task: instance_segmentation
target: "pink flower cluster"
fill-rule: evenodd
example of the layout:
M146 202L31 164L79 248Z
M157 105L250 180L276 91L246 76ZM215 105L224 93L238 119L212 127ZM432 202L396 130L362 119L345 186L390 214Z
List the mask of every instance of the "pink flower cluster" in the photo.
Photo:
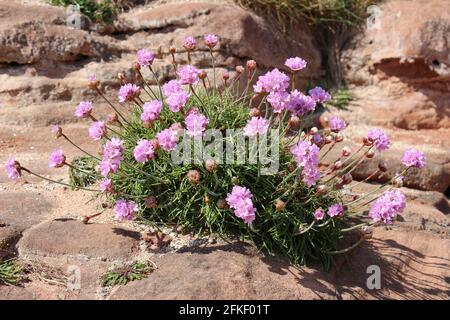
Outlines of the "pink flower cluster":
M329 119L329 126L331 130L331 131L336 132L336 133L345 129L346 125L345 121L340 118L336 116L334 116Z
M7 174L9 179L11 179L15 181L19 179L21 177L21 173L19 167L19 166L15 158L16 157L11 157L10 159L6 161L4 167L5 171Z
M303 181L307 186L311 186L315 184L319 180L321 175L318 169L319 153L320 149L316 145L305 140L299 142L291 148L291 152L296 162L298 167L303 167L302 175Z
M210 48L212 48L216 46L217 44L219 39L217 35L211 34L205 34L203 38L206 45Z
M205 131L206 127L209 122L208 118L202 114L198 112L189 112L184 121L186 126L187 131L186 133L190 136L194 137L198 137L202 136L204 131Z
M308 91L309 96L319 103L323 103L328 101L331 99L331 95L326 91L322 88L318 86L316 86L316 87Z
M119 90L118 98L119 102L123 103L126 102L131 101L140 94L140 87L134 84L128 83L123 85L122 85Z
M295 72L305 68L307 64L307 62L303 59L299 57L295 57L291 58L288 58L285 62L285 66L287 66L291 71Z
M120 200L117 200L114 207L115 217L116 219L121 220L132 220L134 216L135 213L139 211L137 204L133 201L132 200L128 201L127 201L123 199L118 199Z
M378 151L383 151L389 149L390 145L390 141L388 137L381 129L377 128L370 129L367 135L368 140L372 142L375 147Z
M114 137L105 143L103 150L103 155L99 165L99 170L102 175L106 177L111 173L114 173L118 171L121 161L122 163L124 149L123 144L123 140Z
M48 160L48 164L50 168L59 168L63 166L64 166L66 158L62 148L51 153Z
M331 217L339 217L343 216L344 212L344 209L342 205L338 204L333 204L331 205L330 205L327 211L327 214Z
M107 129L106 125L104 121L97 121L92 123L89 129L89 135L94 141L98 141L105 137L107 133Z
M88 118L90 115L92 111L93 107L92 102L88 101L82 101L84 102L80 102L76 108L74 115L78 118Z
M190 96L187 92L183 90L181 84L176 80L172 80L163 85L163 92L166 97L166 101L169 108L172 112L179 112L186 104Z
M402 163L407 167L415 167L420 168L420 169L424 167L426 163L426 158L423 152L420 151L412 148L409 148L405 150L405 151L402 158Z
M309 112L311 112L315 110L316 106L316 102L312 97L305 95L299 91L297 90L293 90L290 95L290 100L288 106L289 111L291 111L294 115L298 116L302 116Z
M108 178L103 178L99 184L100 191L103 193L112 192L113 190L112 180Z
M237 186L237 185L233 187L232 192L227 194L226 203L234 210L234 214L238 217L244 220L245 223L250 224L255 220L255 216L256 210L253 205L252 199L252 195L249 189L245 187Z
M154 146L152 141L148 140L140 140L137 145L134 149L133 154L136 161L140 163L144 163L154 158L155 156Z
M369 215L375 223L376 222L381 221L387 224L391 224L396 216L403 211L406 205L406 199L405 195L401 192L397 190L393 190L391 191L387 191L380 197L374 202L370 209Z
M275 68L271 71L267 72L265 75L259 76L257 83L253 86L255 93L259 93L263 92L268 93L276 91L284 91L288 88L290 79L287 75Z
M163 105L161 101L157 100L153 100L145 103L143 107L143 111L141 114L140 119L145 123L150 123L158 119L159 119L162 109Z
M190 50L194 50L196 48L197 44L197 42L194 37L190 36L187 36L184 41L184 43L183 45L185 49Z
M263 135L267 132L269 125L268 121L262 117L251 117L253 118L249 119L246 125L243 130L245 136L253 137L259 135Z
M180 84L185 85L195 85L199 80L200 71L196 68L195 67L190 65L187 65L182 67L177 70L177 74L179 77Z
M178 136L176 131L171 128L167 128L157 133L157 137L158 143L161 148L166 151L171 151L175 149L177 145L178 140Z
M154 54L150 51L146 49L140 49L137 53L137 58L138 62L141 67L147 67L151 65L153 63L154 59Z

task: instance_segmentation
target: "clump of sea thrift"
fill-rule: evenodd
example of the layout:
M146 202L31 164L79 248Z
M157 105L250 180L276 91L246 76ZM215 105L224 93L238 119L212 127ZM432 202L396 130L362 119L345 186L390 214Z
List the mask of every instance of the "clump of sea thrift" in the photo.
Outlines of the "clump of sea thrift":
M330 116L326 128L310 127L307 120L320 107L331 99L330 93L318 86L305 92L295 85L295 78L308 64L300 56L285 60L286 73L274 68L256 79L258 63L253 60L235 68L236 75L226 72L216 76L213 48L218 45L219 37L212 34L202 36L202 45L198 46L197 37L187 36L183 44L184 51L172 46L164 50L172 60L174 79L146 81L140 68L147 67L155 78L158 74L151 68L157 57L148 49L138 50L133 68L136 77L119 76L121 86L115 99L109 99L101 89L100 81L94 74L89 77L88 87L99 94L112 109L110 115L93 114L93 104L89 101L80 102L75 108L75 116L86 121L90 138L101 144L101 153L93 155L76 146L99 165L91 180L98 183L84 190L102 193L104 198L114 202L113 211L117 220L130 220L139 215L149 221L181 225L196 232L218 233L223 236L234 235L253 240L258 247L271 253L286 254L292 262L302 264L318 261L328 267L334 254L347 251L341 241L350 233L357 233L362 240L366 239L367 229L382 223L392 224L405 207L406 197L397 188L402 186L408 169L425 167L425 155L419 150L407 149L401 160L405 168L388 182L364 194L355 195L352 171L364 160L374 158L375 151L384 151L392 145L388 135L378 128L370 129L359 148L354 150L342 144L335 159L330 159L328 167L322 159L331 157L330 151L345 140L346 121L336 116ZM254 162L246 148L252 142L265 140L273 131L280 135L279 142L269 141L266 147L275 158L266 159L256 152L258 161ZM26 173L57 183L72 185L44 177L23 166L13 156L5 164L5 172L10 179L17 181ZM213 77L200 69L192 58L194 50L204 50L209 48ZM67 165L72 170L82 170L68 163L61 148L49 155L49 167L57 168ZM60 141L75 144L56 124L52 129L52 135ZM388 172L389 163L379 163L375 174ZM176 56L176 52L187 55L187 65L181 65ZM269 174L263 173L268 165L275 165L276 171ZM211 141L223 142L222 149L212 148ZM210 140L209 128L221 135ZM356 216L364 222L355 225L352 217ZM182 150L183 162L177 158ZM98 214L88 216L87 221Z

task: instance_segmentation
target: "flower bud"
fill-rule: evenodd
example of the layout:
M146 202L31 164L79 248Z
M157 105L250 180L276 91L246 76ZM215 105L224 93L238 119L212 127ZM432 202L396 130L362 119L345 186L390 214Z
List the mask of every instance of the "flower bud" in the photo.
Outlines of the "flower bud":
M344 182L342 178L338 178L334 186L335 189L338 190L342 189L344 184Z
M235 176L234 175L231 179L231 183L234 185L240 184L239 183L239 178Z
M108 115L106 122L108 124L112 124L118 121L118 115L115 113Z
M244 72L245 70L245 68L243 66L239 65L235 68L236 73L240 74Z
M187 174L188 181L193 185L195 185L199 183L201 179L201 175L199 171L197 170L189 170Z
M153 127L153 123L150 121L144 121L143 124L144 127L148 129L152 128Z
M371 239L372 237L373 232L373 228L372 228L368 226L363 226L361 229L361 236L365 239Z
M136 72L140 71L141 67L139 63L138 62L134 62L132 66L133 70L137 71Z
M217 163L216 161L211 159L207 159L206 161L205 159L205 166L206 170L212 173L216 172L217 170Z
M175 46L171 46L169 47L169 51L171 54L175 54L177 51L176 47Z
M55 139L57 139L61 137L62 135L62 129L59 125L55 124L57 125L53 125L51 131L53 134Z
M326 145L327 144L328 144L332 142L333 141L333 137L329 135L327 136L326 136L324 140Z
M275 201L275 207L277 212L282 212L284 211L286 206L285 202L279 199Z
M251 70L249 71L256 69L257 64L255 60L248 60L246 64L248 70Z
M387 162L382 160L380 161L379 161L378 165L378 169L382 172L386 172L388 170L387 166Z
M352 177L351 173L347 173L342 176L342 180L344 184L348 184L352 182L353 181L353 177Z
M322 193L326 192L326 186L324 185L318 185L317 188L317 193L323 194Z
M125 80L125 76L124 73L120 72L119 72L117 76L120 81L124 81Z
M344 140L344 137L342 133L340 132L338 132L335 136L334 138L336 142L340 142Z
M199 75L199 79L203 80L207 77L207 73L205 71L201 71Z
M224 209L228 208L228 206L227 202L223 199L219 199L216 204L219 209Z
M363 144L366 146L371 146L372 144L372 142L366 137L364 137L363 140Z
M366 157L369 158L369 159L374 157L375 153L373 150L369 150L366 154Z
M88 87L91 89L97 89L100 83L100 81L98 80L93 80L89 81Z
M228 72L225 72L222 76L223 80L226 82L229 78L230 76Z
M155 197L154 196L150 196L146 198L145 202L145 206L148 208L156 208L157 206L157 202Z
M250 109L249 115L252 117L259 117L261 114L260 110L257 108L254 108Z
M342 150L341 154L342 154L343 157L346 157L350 155L351 153L351 149L347 146L345 146Z
M155 138L151 140L154 150L155 151L157 151L160 147L158 140Z
M337 161L333 164L333 168L334 170L338 170L342 168L343 164L342 161L339 160Z
M397 176L392 180L392 184L396 187L398 188L403 187L404 177L405 176Z
M291 116L289 120L288 119L288 123L289 127L297 127L300 123L300 118L297 116Z
M309 132L311 134L309 135L314 135L318 133L318 128L316 127L312 127Z

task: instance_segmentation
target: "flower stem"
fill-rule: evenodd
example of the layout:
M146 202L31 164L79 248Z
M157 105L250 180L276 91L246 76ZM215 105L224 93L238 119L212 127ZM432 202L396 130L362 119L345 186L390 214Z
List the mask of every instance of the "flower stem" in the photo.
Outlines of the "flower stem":
M83 149L81 148L72 141L63 133L61 135L71 144L79 150L89 156L99 161L101 160L101 159L95 156L94 156Z

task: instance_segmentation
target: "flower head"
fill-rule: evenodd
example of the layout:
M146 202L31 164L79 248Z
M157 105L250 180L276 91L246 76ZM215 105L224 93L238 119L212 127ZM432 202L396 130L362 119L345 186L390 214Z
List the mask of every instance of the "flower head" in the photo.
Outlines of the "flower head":
M168 128L164 130L161 130L163 131L157 133L157 137L158 143L163 150L167 151L171 151L175 149L177 145L178 140L178 136L176 131L171 129L172 128Z
M154 58L154 54L150 51L146 49L139 49L137 53L137 58L138 62L141 67L146 67L150 66L153 62Z
M169 108L172 112L179 112L186 104L190 96L191 95L183 90L181 90L176 92L172 93L168 96L167 97L166 101Z
M185 123L188 135L194 137L198 137L202 135L205 130L206 127L209 122L208 118L202 114L198 113L192 113L192 112L187 115L185 119Z
M426 163L426 158L423 152L420 151L416 149L410 148L409 148L405 150L405 151L402 158L402 163L407 167L415 167L420 168L420 169L424 167Z
M227 195L226 201L230 208L234 209L234 214L238 217L244 220L245 223L249 224L253 222L255 218L255 214L256 210L254 207L251 199L252 197L250 190L245 187L237 186L237 185L233 187L232 192Z
M99 185L100 191L103 193L112 192L113 190L112 180L110 179L106 178L102 180Z
M98 168L102 176L107 177L110 173L114 173L118 171L119 167L120 167L121 159L117 158L105 158L100 161Z
M213 48L217 44L219 39L218 36L217 36L213 34L206 34L205 36L204 34L204 39L205 43L208 47Z
M184 41L183 47L187 49L188 50L194 50L196 48L197 44L197 42L194 37L190 36L187 36Z
M196 84L199 80L199 76L200 72L196 67L189 65L187 65L182 67L177 70L177 75L178 75L180 79L180 83L183 85L190 84L188 85L192 85Z
M123 199L119 199L118 201L117 199L115 206L114 205L115 218L119 220L132 220L134 216L135 212L139 212L137 204L133 201L132 200L128 201L127 201Z
M323 220L323 219L325 215L325 211L324 213L323 209L319 208L320 209L316 209L314 213L314 218L317 220Z
M246 125L243 130L245 136L253 137L257 135L264 135L267 131L269 127L269 123L268 122L265 118L261 117L251 117L253 118L249 119Z
M182 90L182 87L178 80L170 80L162 86L162 88L163 92L166 97L171 95L172 94Z
M390 145L390 141L388 137L381 129L377 128L374 128L368 131L367 138L370 139L368 140L373 142L373 144L378 151L381 151L389 149Z
M308 141L301 141L294 145L290 150L296 162L299 167L316 167L318 163L319 151L321 150L314 144L312 144Z
M325 90L322 88L318 86L308 91L309 96L311 96L316 102L323 103L330 100L331 99L331 95Z
M267 72L265 75L259 76L257 83L254 86L254 92L259 93L263 92L267 93L275 91L284 91L288 88L289 84L289 77L285 74L277 69Z
M154 158L155 154L154 153L154 146L151 140L140 140L137 145L134 149L133 153L134 157L137 162L144 163Z
M52 168L57 168L62 167L65 163L66 158L62 149L60 149L55 151L49 156L48 163L49 167Z
M333 205L329 206L327 213L330 217L334 217L337 216L339 217L343 215L344 213L344 208L339 204L331 204Z
M318 180L319 180L321 176L321 172L318 170L317 166L309 165L305 167L304 168L302 172L302 181L309 187L315 185Z
M119 102L123 103L132 100L139 95L140 91L140 87L134 84L128 83L123 85L122 85L119 90L118 98Z
M97 121L92 123L89 129L89 135L92 139L96 141L100 140L106 135L107 131L106 125L104 121Z
M89 117L92 111L93 107L92 102L88 101L82 101L84 102L80 102L76 108L74 115L79 118L85 118Z
M62 136L62 128L57 124L53 125L52 124L51 131L52 133L55 138L56 139Z
M279 113L286 109L290 100L290 98L289 94L285 91L277 91L273 92L270 92L268 96L267 95L267 100L271 105L273 109L274 113Z
M307 64L307 62L303 59L299 57L294 57L292 58L288 58L285 62L285 66L286 66L294 72L305 68Z
M345 129L346 125L345 121L340 118L341 117L334 116L329 119L329 126L331 130L331 131L336 132L336 133Z
M305 95L297 90L293 90L290 95L290 98L288 106L288 110L292 112L294 115L298 116L302 116L307 113L315 110L316 105L316 101L312 98L309 96Z
M393 190L391 191L387 191L373 203L369 212L369 215L375 223L376 222L381 221L387 224L391 224L396 215L402 212L406 205L406 199L405 195L401 192L397 190Z
M162 102L158 100L153 100L145 103L143 107L143 111L141 114L140 119L144 122L151 122L157 120L160 116L161 111L163 106Z
M9 179L11 179L15 181L19 179L21 176L20 164L18 163L14 157L11 157L10 159L5 162L4 167L5 171L7 174Z
M113 137L105 143L103 150L103 158L106 159L111 159L120 160L120 162L123 158L124 146L123 148L124 141L118 138L114 137Z

